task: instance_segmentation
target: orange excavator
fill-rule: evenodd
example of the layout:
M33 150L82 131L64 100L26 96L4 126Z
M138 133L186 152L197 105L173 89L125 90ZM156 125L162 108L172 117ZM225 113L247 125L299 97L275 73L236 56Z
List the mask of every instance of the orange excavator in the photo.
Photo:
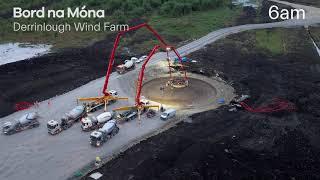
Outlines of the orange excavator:
M135 107L140 111L142 107L142 105L140 101L141 87L144 71L146 64L150 59L153 54L161 47L162 47L167 51L167 56L169 55L169 51L171 50L175 53L179 60L180 64L182 64L182 59L174 47L168 45L158 33L150 26L146 23L144 23L139 25L131 27L125 30L118 33L114 43L112 51L109 58L108 70L107 71L105 81L102 92L103 96L94 97L78 98L79 101L91 101L99 103L104 103L105 110L106 112L106 107L108 103L117 100L126 100L129 98L122 97L118 97L114 95L113 91L108 91L107 88L108 90L109 79L112 72L116 50L119 44L121 38L126 32L137 30L144 27L145 28L152 32L155 37L161 42L161 46L160 45L156 45L151 52L143 66L142 70L140 72L138 84L138 88L140 86L137 90L136 103L134 107ZM184 71L184 78L187 82L187 78L186 71ZM171 78L170 62L168 60L169 66L170 76ZM124 108L118 108L121 109L128 109L128 107ZM141 81L140 78L141 72L142 72Z

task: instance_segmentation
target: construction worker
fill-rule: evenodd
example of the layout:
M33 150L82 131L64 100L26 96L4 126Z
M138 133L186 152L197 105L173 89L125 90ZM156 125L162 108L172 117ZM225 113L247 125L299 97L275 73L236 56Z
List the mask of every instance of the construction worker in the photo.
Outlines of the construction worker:
M160 112L164 112L165 110L163 106L161 104L160 108Z
M100 167L100 166L102 162L100 157L98 155L95 160L95 165L96 167Z

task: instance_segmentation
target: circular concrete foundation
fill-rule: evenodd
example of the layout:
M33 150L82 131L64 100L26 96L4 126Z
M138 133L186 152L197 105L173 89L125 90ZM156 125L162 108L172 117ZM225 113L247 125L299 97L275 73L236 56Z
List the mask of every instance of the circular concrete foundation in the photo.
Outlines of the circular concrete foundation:
M199 79L193 78L189 78L189 86L182 88L174 88L170 86L165 86L169 79L169 77L162 77L158 78L155 78L143 84L142 93L146 98L159 103L184 109L185 108L195 107L199 107L207 105L213 102L217 97L217 91L215 87L209 83L205 81Z

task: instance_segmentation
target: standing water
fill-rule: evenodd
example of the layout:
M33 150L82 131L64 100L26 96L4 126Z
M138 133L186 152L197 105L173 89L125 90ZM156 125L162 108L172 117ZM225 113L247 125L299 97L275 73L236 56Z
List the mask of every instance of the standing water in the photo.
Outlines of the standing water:
M237 5L239 5L245 7L250 7L257 8L259 7L259 3L258 0L232 0L232 4Z
M320 50L318 46L317 45L313 39L312 42L313 40L313 45L314 45L317 51L319 56L320 56Z
M13 62L19 61L33 57L42 55L48 53L52 46L51 45L43 44L35 44L37 45L26 43L6 43L4 44L0 44L0 65L1 65Z

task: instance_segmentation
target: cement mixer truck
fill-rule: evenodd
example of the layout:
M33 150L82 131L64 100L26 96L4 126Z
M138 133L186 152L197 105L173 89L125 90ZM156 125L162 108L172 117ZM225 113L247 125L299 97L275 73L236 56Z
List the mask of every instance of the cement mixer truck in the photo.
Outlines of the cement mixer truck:
M97 131L92 132L90 135L90 144L93 146L98 147L100 146L109 139L111 138L119 132L119 128L116 123L116 120L111 120L109 121L103 125L104 126Z
M15 122L8 122L4 123L3 128L3 133L6 135L10 135L24 130L34 128L39 126L40 124L38 120L36 119L39 117L37 113L36 112L32 112L24 115L19 119L14 121Z
M114 112L104 112L96 117L92 115L88 115L87 117L81 119L81 127L83 131L89 131L97 129L102 127L105 123L113 118L114 114Z
M129 71L134 69L135 68L135 64L134 60L130 59L132 60L125 60L124 64L119 65L116 67L116 71L120 74L123 74Z
M60 124L58 121L54 120L52 120L48 121L47 125L48 133L52 135L60 133L63 130L65 130L69 128L76 122L85 116L86 114L85 106L81 105L79 106L77 106L69 112L64 115L61 119L61 120Z

